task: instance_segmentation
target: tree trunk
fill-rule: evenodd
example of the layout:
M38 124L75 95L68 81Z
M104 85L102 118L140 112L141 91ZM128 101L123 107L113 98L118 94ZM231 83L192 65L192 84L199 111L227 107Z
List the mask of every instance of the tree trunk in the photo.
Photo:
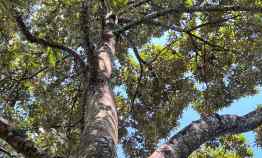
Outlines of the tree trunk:
M102 45L99 49L94 51L93 53L89 53L88 59L89 61L88 69L88 73L84 76L83 81L87 83L85 87L85 92L82 99L82 103L84 103L84 122L84 126L81 134L80 141L80 145L78 153L77 158L112 158L116 157L116 152L115 145L117 144L118 134L118 125L117 114L113 95L112 90L109 83L111 78L112 70L112 58L115 53L115 41L114 37L113 32L107 29L108 30L103 31L102 38Z

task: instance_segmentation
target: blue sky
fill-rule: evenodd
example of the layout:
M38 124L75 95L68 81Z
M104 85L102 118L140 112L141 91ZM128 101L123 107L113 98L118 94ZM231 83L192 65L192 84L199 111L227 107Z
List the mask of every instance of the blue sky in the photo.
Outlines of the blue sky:
M262 104L262 87L261 89L260 87L258 95L244 97L240 99L235 101L232 105L219 111L219 114L229 114L244 115L252 111L256 108L258 104ZM191 122L200 118L199 114L191 108L188 108L183 114L180 120L179 121L180 127L170 133L175 133L191 123ZM262 149L257 147L255 143L255 133L253 132L246 132L248 133L244 133L247 139L249 145L253 148L254 154L254 158L262 158ZM150 42L154 44L163 44L167 42L168 33L165 33L162 37L158 38L152 38ZM119 158L123 158L125 157L123 151L122 152L120 145L119 147L118 154ZM162 139L161 143L164 143Z
M236 101L229 107L224 109L219 112L219 114L231 114L244 115L252 111L256 108L258 104L262 104L262 90L261 88L258 95L252 96L243 97L243 98ZM193 121L199 119L200 117L198 113L191 108L189 108L183 113L182 117L179 122L180 123L180 127L175 131L177 131L183 128L189 124ZM249 145L253 148L254 154L254 158L262 158L262 149L257 147L255 143L255 133L253 132L246 132L245 135L247 139Z
M218 114L229 114L244 115L250 112L256 108L258 104L262 104L262 87L261 89L260 87L258 95L244 97L238 100L237 100L230 106L221 110ZM191 108L188 108L183 114L179 122L180 122L180 126L175 132L182 129L193 121L199 119L200 117L198 113ZM246 132L245 135L249 144L253 149L254 153L254 158L262 158L262 149L257 147L255 143L255 133L253 132ZM168 33L165 33L162 37L158 38L155 38L151 39L151 43L158 44L163 44L167 42Z
M229 107L224 109L219 113L221 114L232 114L243 115L249 112L250 112L256 108L258 104L262 104L262 88L260 88L258 94L254 96L250 96L244 97L243 98L236 101ZM262 148L257 148L255 142L255 136L254 132L247 132L245 134L248 139L249 144L250 144L254 151L254 158L262 158Z
M218 113L220 114L231 114L244 115L252 111L256 108L258 104L262 104L262 87L260 90L259 88L259 92L257 95L244 97L236 101L229 107L225 108ZM171 135L177 132L188 125L193 121L198 120L200 117L198 113L191 108L188 108L183 114L180 120L179 121L180 126L176 130L171 132L172 133ZM255 143L255 133L253 132L246 132L248 133L244 133L247 139L248 143L252 148L254 152L254 158L262 158L262 149L257 147ZM118 154L119 158L125 158L123 151L121 150L121 146L119 146ZM164 140L160 142L164 144Z

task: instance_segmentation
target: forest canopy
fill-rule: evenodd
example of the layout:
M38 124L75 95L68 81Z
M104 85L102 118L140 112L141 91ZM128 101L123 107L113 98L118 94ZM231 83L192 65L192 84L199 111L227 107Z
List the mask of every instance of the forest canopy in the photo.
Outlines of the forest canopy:
M253 153L242 132L256 131L256 144L261 147L262 143L262 108L260 104L253 111L243 116L231 115L217 115L218 111L230 106L238 99L257 94L262 81L262 0L0 0L0 153L0 157L57 158L116 158L118 149L124 152L117 157L148 158L186 158L235 158L252 157ZM192 108L199 113L201 117L173 135L160 147L160 142L166 139L169 134L180 126L178 121L187 108ZM162 38L168 39L162 44L153 43L152 38Z

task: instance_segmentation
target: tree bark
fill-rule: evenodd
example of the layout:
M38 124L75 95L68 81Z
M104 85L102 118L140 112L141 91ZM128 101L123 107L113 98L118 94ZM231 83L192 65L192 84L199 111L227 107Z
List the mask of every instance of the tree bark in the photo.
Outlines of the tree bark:
M213 138L225 135L236 134L246 132L254 129L262 125L262 107L243 116L232 115L212 116L206 117L208 118L198 120L193 122L175 135L169 140L169 142L163 145L154 152L149 158L186 158L201 145L207 141ZM100 128L103 130L97 131L99 127L90 127L89 129L85 128L81 138L81 146L79 154L73 158L84 158L91 157L110 158L115 156L115 146L117 140L114 140L114 136L117 136L117 132L112 134L116 129L104 127ZM53 158L47 153L42 151L36 148L31 141L27 140L25 136L19 135L16 128L12 127L7 121L1 118L0 121L0 138L4 140L14 148L17 152L22 153L25 157L30 158ZM111 117L112 112L100 110L98 114L107 114L103 118L107 118ZM104 124L113 126L114 124L111 122L102 121L100 116L98 116L96 121ZM97 125L94 122L93 125ZM106 134L104 135L98 135L100 134ZM91 155L92 152L95 155ZM100 152L102 153L95 153Z
M163 145L154 152L149 158L186 158L194 151L207 141L213 138L225 135L229 135L241 133L253 130L262 124L262 108L258 108L258 109L243 116L231 115L221 115L223 116L216 115L210 116L206 118L198 120L193 122L171 138L168 143Z
M15 127L11 126L9 122L1 117L0 118L0 138L4 140L15 149L18 153L22 153L25 157L30 158L52 158L52 156L48 155L48 153L37 148L32 141L28 140L26 136L18 131ZM55 158L54 156L53 158Z
M69 53L78 62L87 69L82 77L83 87L82 95L80 104L83 105L83 126L80 139L80 146L78 151L74 158L112 158L116 157L115 145L117 144L118 134L117 135L118 125L117 114L112 90L109 83L111 78L112 70L112 58L115 53L115 41L112 29L106 25L102 35L101 46L98 50L91 52L91 47L89 44L88 60L88 67L85 67L85 64L76 51L60 44L48 41L37 37L28 30L20 15L16 14L14 16L21 31L24 34L28 41L46 46L63 50ZM261 125L262 121L262 111L259 109L242 117L231 115L226 115L218 117L209 117L205 120L199 120L194 122L177 134L167 143L154 152L150 158L163 158L167 157L180 158L184 158L188 156L202 144L215 137L227 134L234 134L249 131ZM198 12L238 11L262 12L262 8L256 7L224 6L225 7L213 6L194 7L188 8L178 6L177 8L171 8L152 13L133 21L114 31L120 33L148 21L167 14L187 12L187 13ZM22 153L29 158L33 157L46 158L51 157L46 153L42 152L35 147L23 137L15 133L13 128L8 124L0 119L0 137L6 141L17 151ZM88 34L88 28L83 30ZM88 0L86 3L92 3ZM90 19L86 18L87 22ZM86 15L88 18L88 11Z
M112 71L112 58L115 53L115 41L113 33L110 29L104 29L102 36L102 46L96 51L89 53L88 59L89 67L88 65L89 70L85 77L84 81L88 82L85 88L86 92L82 101L85 105L84 121L85 125L81 134L80 142L80 146L77 158L112 158L116 157L116 151L115 147L117 143L118 135L118 125L117 114L113 95L112 90L110 86L110 82Z

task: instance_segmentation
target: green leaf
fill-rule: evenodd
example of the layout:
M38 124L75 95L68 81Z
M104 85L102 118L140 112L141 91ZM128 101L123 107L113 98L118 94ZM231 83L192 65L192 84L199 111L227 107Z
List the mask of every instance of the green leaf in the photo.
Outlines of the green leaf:
M193 0L186 0L185 3L186 6L189 7L193 6Z
M57 58L56 57L55 53L53 52L51 48L49 48L47 49L48 57L48 63L53 67L55 67Z
M128 1L129 0L111 0L111 5L115 8L121 8L127 5Z
M23 86L31 93L32 93L34 88L32 82L28 81L30 80L26 80L22 82Z

